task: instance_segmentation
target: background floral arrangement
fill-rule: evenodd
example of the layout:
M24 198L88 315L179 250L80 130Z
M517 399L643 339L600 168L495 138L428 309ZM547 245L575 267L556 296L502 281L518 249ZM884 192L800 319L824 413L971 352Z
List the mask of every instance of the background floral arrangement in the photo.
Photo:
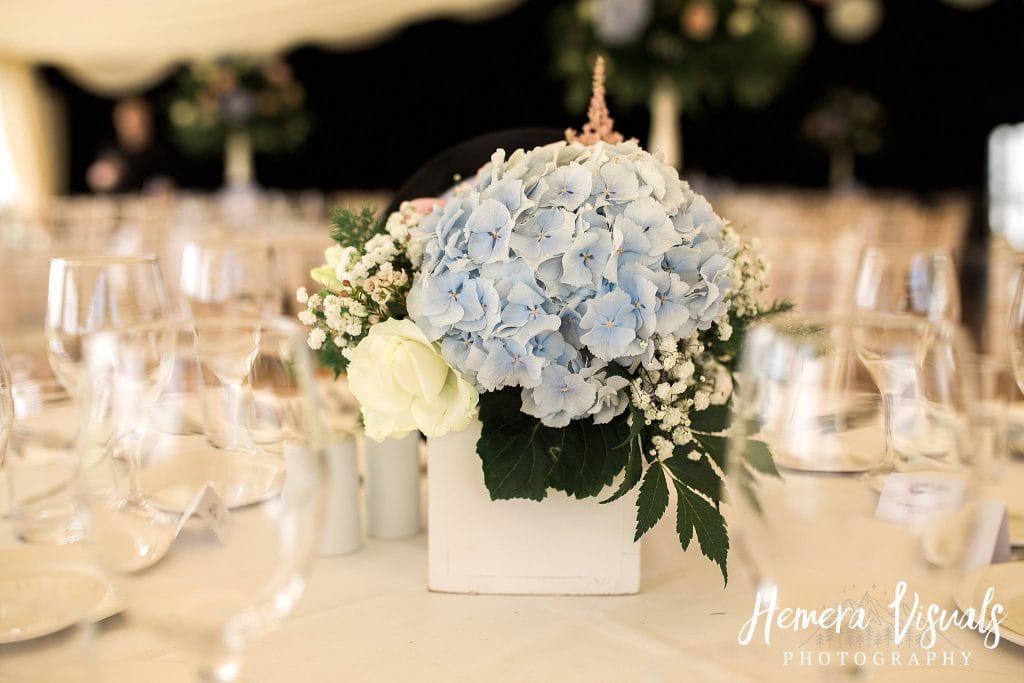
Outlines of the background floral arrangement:
M248 133L255 151L275 152L293 149L304 143L311 125L305 106L305 92L301 84L296 81L288 64L280 60L232 57L195 63L180 76L176 93L171 102L168 112L175 136L185 150L195 154L219 153L223 150L228 136L233 133Z
M885 108L869 93L848 88L838 88L829 92L803 120L802 127L805 138L829 153L843 153L865 155L877 152L882 142L882 131L886 116Z
M474 179L456 186L442 198L406 203L381 222L370 212L336 212L326 264L311 273L322 290L297 294L307 308L299 317L310 329L308 342L325 366L346 374L361 407L366 434L377 441L417 429L432 437L465 427L478 416L483 426L477 449L492 499L544 499L551 488L578 498L598 496L621 477L610 503L638 485L636 539L661 519L675 490L677 531L684 550L696 535L701 551L726 571L728 536L719 506L737 352L750 323L785 306L761 307L756 296L765 288L766 263L668 165L611 131L606 109L591 107L591 123L580 137L508 155L500 148ZM774 474L774 464L765 443L749 439L742 454L749 468Z
M552 15L551 32L557 74L567 80L567 104L574 110L582 109L590 92L590 70L595 53L605 54L609 62L608 89L621 106L631 107L644 104L658 82L673 83L685 110L697 110L705 101L716 101L731 96L743 105L756 106L767 103L783 85L810 44L814 29L805 7L798 2L786 0L573 0L558 7Z

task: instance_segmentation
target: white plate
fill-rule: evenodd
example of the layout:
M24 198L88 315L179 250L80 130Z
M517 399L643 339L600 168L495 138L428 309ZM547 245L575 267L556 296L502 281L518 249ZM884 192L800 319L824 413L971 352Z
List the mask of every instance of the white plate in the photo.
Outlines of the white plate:
M994 588L994 598L996 603L1002 604L1006 611L1006 618L1000 626L1001 639L1024 647L1024 562L1010 562L985 566L978 569L963 580L955 591L954 600L958 608L962 610L972 607L976 610L980 608L986 590L990 587Z
M987 682L1006 681L1020 681L1020 677L1016 675L986 671L974 671L966 672L962 669L951 669L923 668L919 670L905 667L900 667L873 673L867 676L866 681L870 683L916 683L964 683L964 681L983 681Z
M153 464L145 468L140 477L140 486L147 500L164 511L182 513L203 485L209 482L228 508L238 508L265 500L280 493L284 470L283 461L276 455L214 448L201 435L177 438L165 452L156 454Z
M89 562L89 554L85 548L78 546L23 546L0 552L0 643L13 643L52 634L79 622L83 617L97 621L117 614L122 608L116 598L112 584Z

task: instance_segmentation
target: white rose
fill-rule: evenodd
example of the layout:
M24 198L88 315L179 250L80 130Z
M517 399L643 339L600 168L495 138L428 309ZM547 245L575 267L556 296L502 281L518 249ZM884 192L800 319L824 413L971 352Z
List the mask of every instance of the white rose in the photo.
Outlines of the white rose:
M351 351L347 373L350 389L361 404L366 435L378 442L390 437L400 438L413 430L419 430L429 438L465 428L476 415L478 400L477 390L447 364L440 354L439 350L411 320L388 319L371 327L367 336Z

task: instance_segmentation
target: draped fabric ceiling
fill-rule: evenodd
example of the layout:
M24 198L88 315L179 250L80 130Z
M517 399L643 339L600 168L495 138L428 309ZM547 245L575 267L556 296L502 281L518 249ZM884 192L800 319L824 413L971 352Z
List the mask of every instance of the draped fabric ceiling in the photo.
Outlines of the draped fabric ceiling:
M124 95L144 89L169 74L181 62L227 54L272 54L302 43L339 48L354 47L380 39L408 24L440 16L469 21L487 18L513 6L516 0L4 0L0 12L0 156L7 154L8 160L0 159L0 203L14 199L29 204L57 191L61 151L58 115L55 104L33 67L42 64L57 66L84 87L106 96ZM4 183L6 167L14 167L15 184Z

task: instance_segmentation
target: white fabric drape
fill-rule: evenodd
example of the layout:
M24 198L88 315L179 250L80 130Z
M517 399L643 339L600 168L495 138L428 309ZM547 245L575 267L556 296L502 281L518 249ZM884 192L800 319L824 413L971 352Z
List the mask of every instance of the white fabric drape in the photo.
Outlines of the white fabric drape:
M59 103L35 70L29 64L0 60L0 204L13 204L25 206L36 206L45 198L59 190L59 179L63 177L63 152L66 147L63 135L62 114Z
M34 204L58 190L64 146L58 106L31 66L39 64L57 65L83 86L101 95L118 96L137 92L167 76L179 62L228 54L271 54L301 43L343 48L370 42L415 21L444 16L476 21L500 13L520 0L2 0L0 7L0 205L11 203Z
M12 55L25 62L59 65L85 86L107 95L118 95L145 87L161 78L176 62L231 53L259 54L274 53L303 42L340 48L370 42L411 22L441 16L477 21L514 5L518 0L61 0L4 0L0 20L0 54Z

